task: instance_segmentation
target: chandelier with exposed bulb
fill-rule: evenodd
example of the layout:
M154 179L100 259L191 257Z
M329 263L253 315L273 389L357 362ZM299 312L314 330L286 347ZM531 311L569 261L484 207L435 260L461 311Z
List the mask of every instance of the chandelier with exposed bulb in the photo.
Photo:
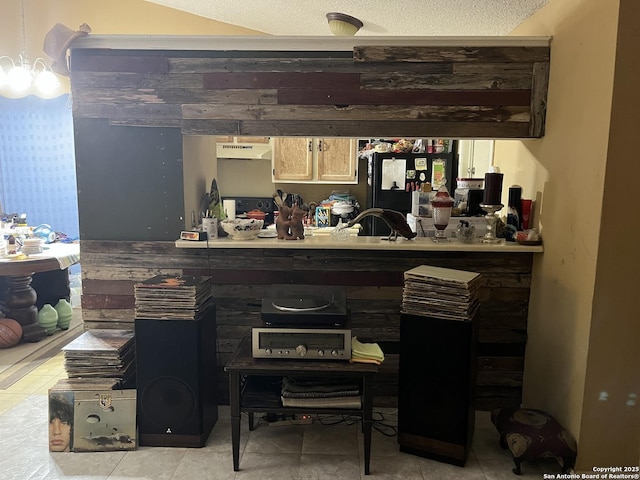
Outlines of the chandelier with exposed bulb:
M0 56L0 88L7 87L15 94L22 94L34 87L41 93L46 95L50 95L59 87L60 83L57 77L51 70L42 58L37 58L32 64L25 53L21 53L17 62L8 56Z
M5 55L0 55L0 95L5 89L13 96L27 95L29 93L34 93L46 96L52 95L56 91L60 85L60 81L43 58L37 58L32 63L25 52L26 48L26 40L25 9L24 0L21 0L21 12L22 42L23 52L19 55L17 60L9 56Z

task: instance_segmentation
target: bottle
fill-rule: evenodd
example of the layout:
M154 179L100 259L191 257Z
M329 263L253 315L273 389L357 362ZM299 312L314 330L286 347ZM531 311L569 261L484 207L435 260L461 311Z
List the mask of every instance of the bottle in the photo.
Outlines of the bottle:
M521 198L522 188L515 185L509 188L508 198L507 221L507 225L513 225L516 229L518 231L522 230Z

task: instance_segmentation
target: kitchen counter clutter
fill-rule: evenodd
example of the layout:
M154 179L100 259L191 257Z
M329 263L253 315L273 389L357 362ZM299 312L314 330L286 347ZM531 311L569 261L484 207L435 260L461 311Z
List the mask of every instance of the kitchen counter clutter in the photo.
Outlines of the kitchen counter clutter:
M386 240L386 237L370 236L351 236L345 240L337 240L328 235L307 236L302 240L285 240L274 238L258 238L249 241L239 240L234 240L229 237L200 241L177 240L175 244L177 248L192 249L290 249L295 250L302 249L359 250L415 251L428 251L441 252L458 251L462 252L535 253L543 252L543 245L521 245L515 242L502 241L494 244L477 243L462 243L455 239L448 242L435 242L430 238L420 237L409 240L402 238L392 241Z

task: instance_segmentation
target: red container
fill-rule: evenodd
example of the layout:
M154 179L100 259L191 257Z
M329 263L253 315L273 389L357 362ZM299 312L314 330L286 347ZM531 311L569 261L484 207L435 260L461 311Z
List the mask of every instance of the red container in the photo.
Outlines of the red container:
M261 220L265 220L266 214L266 213L258 209L254 209L246 213L247 217L247 218L252 219Z

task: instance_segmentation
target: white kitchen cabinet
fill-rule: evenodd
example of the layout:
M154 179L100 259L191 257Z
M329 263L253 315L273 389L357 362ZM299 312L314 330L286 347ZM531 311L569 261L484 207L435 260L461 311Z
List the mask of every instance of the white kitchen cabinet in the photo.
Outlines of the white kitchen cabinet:
M321 138L276 137L273 144L272 167L272 182L289 183L323 183L356 184L358 179L357 174L357 139L351 139L326 137Z
M484 178L484 174L488 172L493 162L494 140L458 140L459 163L458 168L458 176L461 178Z

